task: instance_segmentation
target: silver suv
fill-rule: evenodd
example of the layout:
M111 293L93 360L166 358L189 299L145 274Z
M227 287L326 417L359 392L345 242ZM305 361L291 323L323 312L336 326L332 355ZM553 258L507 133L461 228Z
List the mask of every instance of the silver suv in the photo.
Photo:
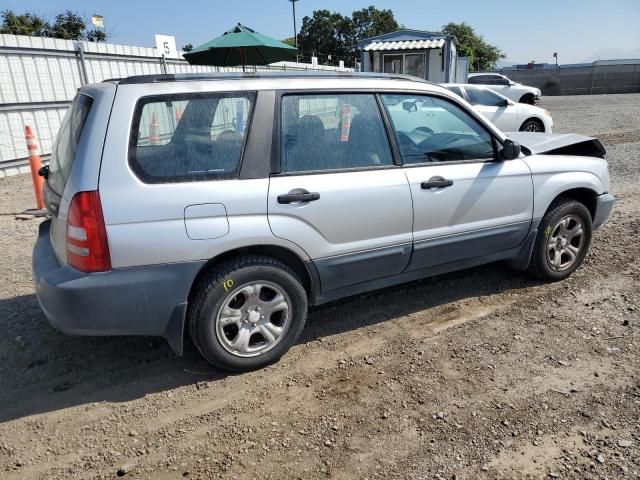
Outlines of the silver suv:
M461 98L436 85L410 78L375 74L281 75L141 76L81 87L63 123L48 168L43 169L46 202L52 219L42 223L33 255L34 280L42 309L53 326L66 333L88 335L153 335L165 337L176 353L181 354L185 329L206 360L222 368L239 371L257 368L278 360L296 341L304 327L308 306L429 276L500 260L547 280L565 279L583 262L594 229L605 221L613 205L604 153L599 141L585 137L520 134L515 143L477 113Z

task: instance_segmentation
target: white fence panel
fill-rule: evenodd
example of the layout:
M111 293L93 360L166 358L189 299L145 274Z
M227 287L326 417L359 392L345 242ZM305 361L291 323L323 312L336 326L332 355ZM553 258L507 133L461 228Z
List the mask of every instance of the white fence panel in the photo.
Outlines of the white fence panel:
M34 127L41 155L46 155L50 153L62 119L78 88L87 83L96 83L107 79L120 78L136 75L171 73L181 74L188 73L243 72L241 67L191 66L185 60L163 59L155 48L63 40L58 39L0 34L0 176L9 171L18 171L15 167L26 164L27 154L24 132L25 124ZM279 63L264 67L247 66L246 71L293 70L305 70L352 71L352 69L287 62Z

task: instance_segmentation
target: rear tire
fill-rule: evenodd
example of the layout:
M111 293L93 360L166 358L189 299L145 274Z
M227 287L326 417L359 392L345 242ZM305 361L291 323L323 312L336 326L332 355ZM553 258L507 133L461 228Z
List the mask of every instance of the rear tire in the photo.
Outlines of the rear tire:
M539 132L544 133L545 131L544 125L539 119L532 118L525 121L520 127L520 131L529 132Z
M255 255L248 255L226 261L211 271L199 285L189 316L190 330L193 342L207 361L218 368L231 371L247 371L257 369L276 362L298 339L303 329L307 314L307 295L300 281L292 270L284 264L270 257Z
M553 202L545 214L540 224L527 271L534 276L546 281L557 281L569 277L582 263L587 253L592 238L592 220L590 212L582 203L568 198L560 197Z

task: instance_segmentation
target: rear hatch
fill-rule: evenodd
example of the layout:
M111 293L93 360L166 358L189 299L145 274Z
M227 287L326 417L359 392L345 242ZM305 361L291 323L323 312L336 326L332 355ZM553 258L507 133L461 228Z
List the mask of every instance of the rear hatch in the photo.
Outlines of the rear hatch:
M44 193L46 207L52 218L52 223L50 232L53 249L60 264L67 264L67 217L70 201L77 192L97 190L100 163L108 119L116 88L115 84L107 83L87 86L82 88L75 97L62 122L52 150L48 174L45 182Z

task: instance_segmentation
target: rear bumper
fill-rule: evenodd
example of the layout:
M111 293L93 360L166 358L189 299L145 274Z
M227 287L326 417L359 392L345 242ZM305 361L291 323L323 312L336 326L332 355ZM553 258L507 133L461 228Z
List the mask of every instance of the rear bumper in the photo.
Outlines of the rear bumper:
M45 316L55 328L67 334L86 335L149 335L166 337L175 352L180 354L182 350L182 338L188 293L194 278L204 262L193 262L115 269L108 272L87 274L68 266L60 265L54 254L49 235L50 221L45 221L40 226L39 235L32 256L33 275L37 297Z
M606 193L596 197L596 212L593 221L593 227L594 229L598 228L604 224L609 216L615 202L615 197L610 194Z

